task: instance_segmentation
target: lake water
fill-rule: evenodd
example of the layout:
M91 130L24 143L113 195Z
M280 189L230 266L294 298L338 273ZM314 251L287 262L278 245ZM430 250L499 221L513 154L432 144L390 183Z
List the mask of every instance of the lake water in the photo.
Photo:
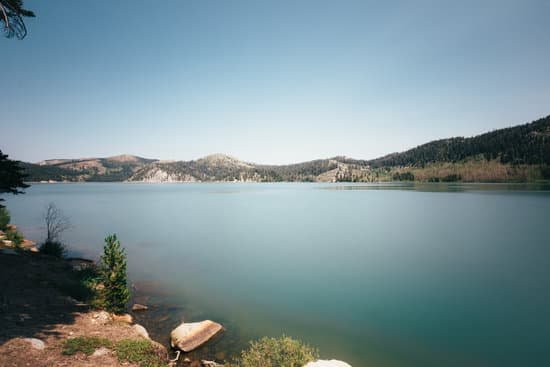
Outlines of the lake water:
M322 356L346 360L354 366L550 366L550 192L547 187L504 185L438 185L260 184L85 184L35 184L20 196L5 196L13 220L29 237L37 240L44 236L40 215L46 203L53 202L70 218L74 228L64 236L73 254L96 258L102 250L104 236L116 232L127 250L130 276L142 300L158 306L141 318L164 343L168 332L182 320L193 321L210 317L225 324L227 333L198 352L202 356L225 358L245 346L247 340L263 335L277 336L285 333L319 348Z

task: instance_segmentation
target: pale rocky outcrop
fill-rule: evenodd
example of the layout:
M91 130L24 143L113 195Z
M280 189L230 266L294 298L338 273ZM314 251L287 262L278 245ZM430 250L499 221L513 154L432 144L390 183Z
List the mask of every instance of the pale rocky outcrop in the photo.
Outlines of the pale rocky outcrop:
M344 362L336 360L316 360L318 361L308 363L303 367L350 367L352 366Z
M177 348L185 352L191 351L202 345L217 334L223 330L223 326L210 320L206 320L201 322L189 323L183 323L171 332L171 345L173 348Z
M25 338L24 340L29 343L32 348L36 350L44 350L46 346L45 347L45 343L42 340L34 338Z

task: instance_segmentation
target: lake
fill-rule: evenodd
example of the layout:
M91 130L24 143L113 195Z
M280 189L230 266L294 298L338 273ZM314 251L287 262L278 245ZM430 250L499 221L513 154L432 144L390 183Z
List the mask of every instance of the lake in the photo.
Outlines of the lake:
M77 184L34 184L24 196L4 196L14 222L30 239L39 240L44 237L41 213L47 203L54 202L70 219L74 227L63 236L73 255L98 258L106 235L116 233L127 251L130 277L138 299L156 306L138 317L160 341L167 342L168 332L182 320L193 321L209 318L223 323L228 329L223 336L196 353L202 356L225 358L246 346L248 340L264 335L291 335L319 348L323 357L345 360L354 366L550 366L550 192L546 186L512 185L404 184L366 185L344 184L159 184L81 183Z

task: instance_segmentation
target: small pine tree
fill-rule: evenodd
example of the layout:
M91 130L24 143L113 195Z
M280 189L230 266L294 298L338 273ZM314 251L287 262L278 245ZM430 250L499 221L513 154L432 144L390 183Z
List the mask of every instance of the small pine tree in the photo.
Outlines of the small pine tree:
M126 255L117 238L116 234L108 236L105 240L104 253L101 257L101 262L100 273L101 279L104 285L104 300L107 311L118 314L123 313L126 309L126 305L130 297L130 293L127 285L126 266Z

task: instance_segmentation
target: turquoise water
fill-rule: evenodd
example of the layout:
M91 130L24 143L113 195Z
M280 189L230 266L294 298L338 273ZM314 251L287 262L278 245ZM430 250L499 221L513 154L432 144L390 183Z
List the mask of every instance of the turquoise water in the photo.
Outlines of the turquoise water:
M64 236L74 255L98 257L104 236L115 231L128 251L131 278L140 291L147 285L152 296L147 302L163 302L164 307L151 315L169 314L157 322L158 332L173 328L182 317L189 321L205 318L220 320L229 328L226 334L202 353L239 350L248 339L263 335L293 335L319 348L323 356L345 360L356 366L549 366L550 360L550 191L545 187L506 185L416 185L224 184L85 184L36 184L24 195L6 198L13 220L29 237L39 240L44 232L41 226L41 208L54 201L72 221L73 229Z

